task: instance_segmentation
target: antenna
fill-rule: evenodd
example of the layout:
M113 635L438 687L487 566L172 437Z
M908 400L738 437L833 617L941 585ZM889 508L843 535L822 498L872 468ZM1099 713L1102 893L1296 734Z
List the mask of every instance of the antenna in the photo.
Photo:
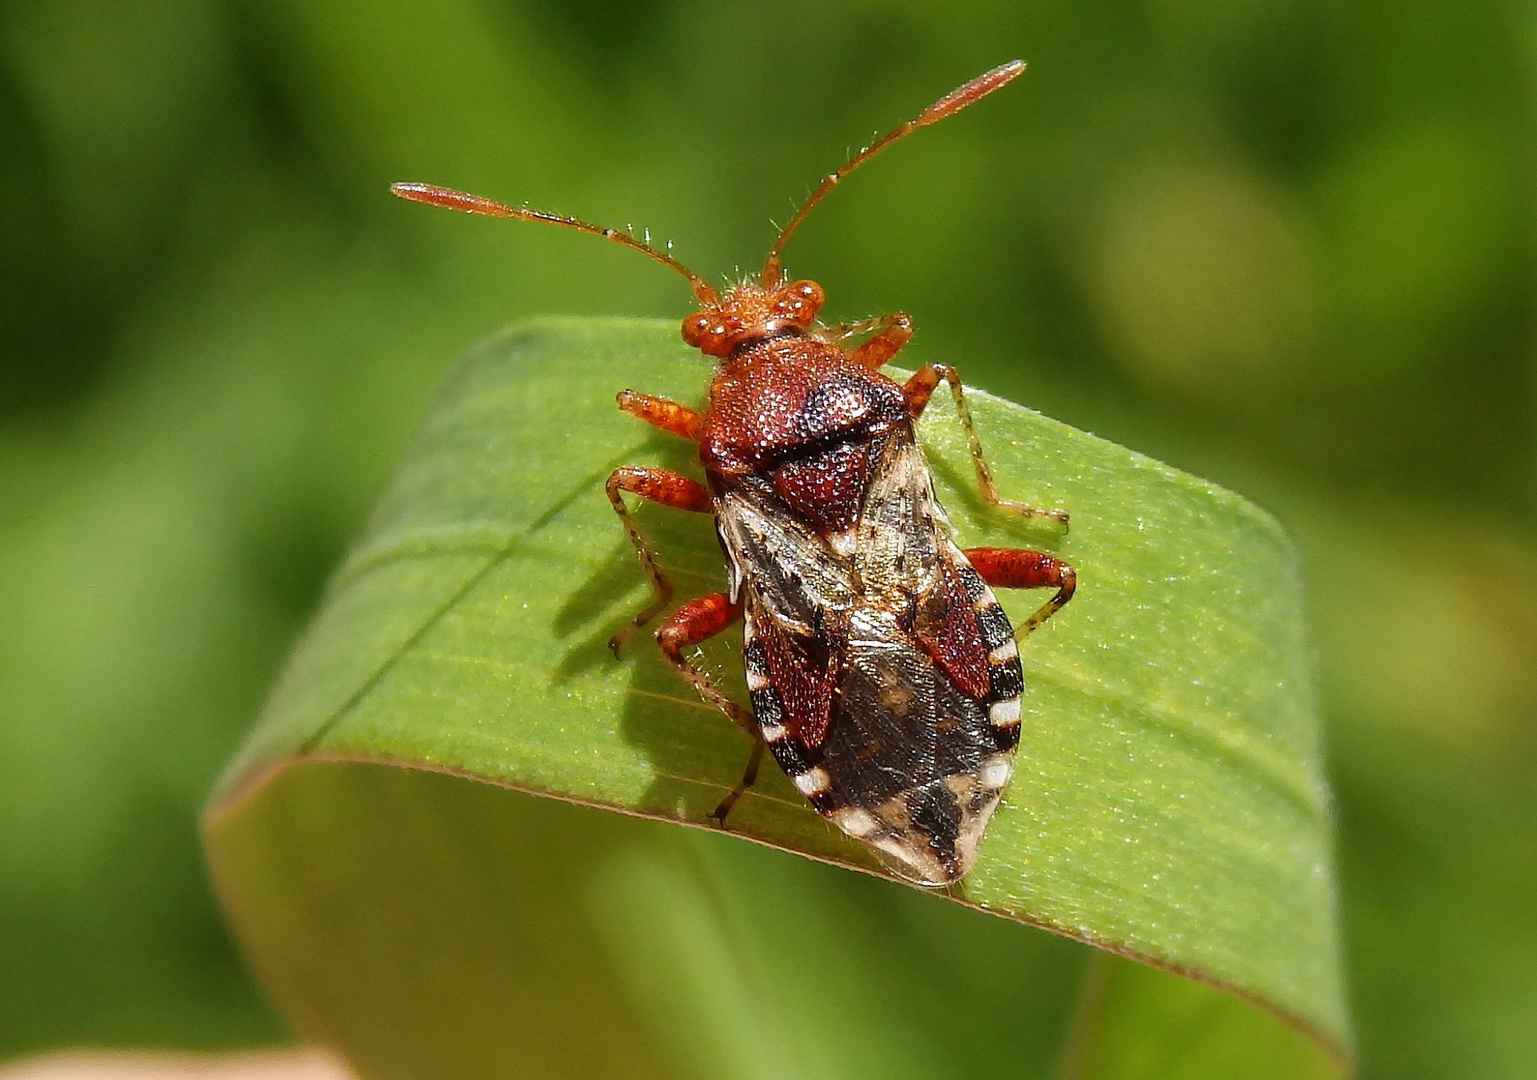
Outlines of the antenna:
M979 76L932 104L916 117L903 123L887 134L861 149L834 172L826 176L800 207L780 233L765 260L760 282L765 289L777 288L781 279L781 253L787 241L814 207L840 180L883 149L918 129L948 117L1011 81L1025 69L1024 61L1013 60Z
M599 226L574 218L526 208L515 208L487 198L459 191L416 182L404 182L391 185L391 193L404 199L443 208L488 216L549 223L599 236L641 253L688 278L697 301L706 306L718 306L720 300L717 291L681 262L624 231Z

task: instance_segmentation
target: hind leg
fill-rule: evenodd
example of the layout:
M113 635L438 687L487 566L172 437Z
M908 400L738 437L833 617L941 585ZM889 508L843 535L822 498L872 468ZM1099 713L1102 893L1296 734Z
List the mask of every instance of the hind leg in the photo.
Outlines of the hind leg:
M964 550L965 555L979 575L991 586L999 588L1028 588L1055 587L1058 591L1018 628L1017 637L1028 635L1064 606L1072 597L1076 588L1076 572L1072 567L1045 553L1024 549L982 547Z
M740 797L755 781L766 745L752 715L720 690L713 681L683 655L683 650L700 643L728 628L740 618L743 609L721 592L700 597L681 606L658 630L656 635L659 647L676 670L693 685L705 701L716 706L735 723L753 736L755 743L741 780L718 805L711 815L723 827L727 815Z

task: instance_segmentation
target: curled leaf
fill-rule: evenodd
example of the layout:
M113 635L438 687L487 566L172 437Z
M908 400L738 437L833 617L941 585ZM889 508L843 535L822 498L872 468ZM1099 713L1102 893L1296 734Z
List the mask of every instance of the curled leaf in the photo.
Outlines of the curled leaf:
M690 472L692 449L616 412L613 394L624 387L696 400L708 372L668 322L552 319L523 324L480 349L449 383L222 784L204 825L214 878L247 952L303 1029L343 1050L370 1076L632 1075L947 1075L985 1066L1013 1075L1152 1076L1171 1053L1185 1076L1335 1075L1348 1041L1335 934L1329 810L1308 677L1294 554L1274 521L1234 494L980 392L971 405L1001 489L1011 498L1072 511L1072 532L1010 518L981 503L954 415L938 400L920 424L939 492L963 543L1045 546L1079 568L1078 598L1024 645L1024 727L1015 773L972 874L943 895L1193 980L1123 964L898 886L741 844L738 837L880 875L869 853L828 824L771 768L731 813L729 837L654 822L699 825L740 776L751 742L679 681L642 634L616 662L604 643L647 597L643 576L600 490L615 465L652 462ZM722 587L723 565L708 518L644 506L636 514L684 597ZM740 694L738 646L713 642L704 659ZM1017 624L1039 598L1001 595Z

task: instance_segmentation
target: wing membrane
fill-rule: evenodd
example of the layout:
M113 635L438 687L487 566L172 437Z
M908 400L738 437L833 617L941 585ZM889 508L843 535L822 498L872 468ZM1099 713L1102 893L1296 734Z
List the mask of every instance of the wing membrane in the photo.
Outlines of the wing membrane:
M733 584L745 605L747 675L760 728L782 768L818 809L847 832L881 851L896 873L927 884L951 883L970 869L983 831L1009 775L1018 722L1018 658L995 659L1004 634L1011 648L1013 635L994 598L951 539L921 451L908 428L892 432L871 446L875 467L852 535L823 537L796 520L766 484L743 483L719 497L719 532L733 567ZM977 614L987 612L985 634ZM1013 670L996 676L1000 662Z

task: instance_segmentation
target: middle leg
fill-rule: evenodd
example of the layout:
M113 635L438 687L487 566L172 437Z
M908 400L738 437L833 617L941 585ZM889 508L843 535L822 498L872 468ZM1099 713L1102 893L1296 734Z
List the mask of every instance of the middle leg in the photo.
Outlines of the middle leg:
M902 387L911 417L917 419L927 406L940 380L949 383L959 419L965 436L984 500L990 504L1027 517L1048 517L1066 526L1070 517L1066 510L1039 508L1001 497L979 441L966 399L961 379L955 369L946 364L927 364L916 372Z

